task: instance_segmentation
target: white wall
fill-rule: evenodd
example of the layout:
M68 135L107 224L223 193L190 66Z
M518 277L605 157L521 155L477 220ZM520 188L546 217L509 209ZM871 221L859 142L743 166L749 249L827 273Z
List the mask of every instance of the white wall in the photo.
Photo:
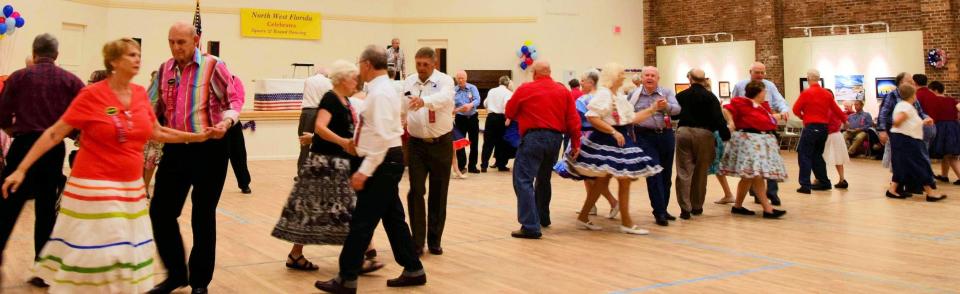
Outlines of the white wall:
M719 95L718 88L719 82L724 81L730 82L731 89L738 81L749 78L749 68L755 60L755 41L740 41L736 42L680 45L674 46L657 46L657 65L661 75L661 87L673 89L675 83L689 83L686 75L691 68L698 67L705 71L707 77L711 78L713 91Z
M875 78L896 76L899 72L920 73L924 71L923 58L916 58L924 55L922 32L918 31L885 33L783 39L784 54L785 97L792 103L799 95L799 78L803 77L808 69L814 68L820 71L826 88L834 89L836 75L844 75L863 74L866 101L864 109L876 115L879 107L876 97Z

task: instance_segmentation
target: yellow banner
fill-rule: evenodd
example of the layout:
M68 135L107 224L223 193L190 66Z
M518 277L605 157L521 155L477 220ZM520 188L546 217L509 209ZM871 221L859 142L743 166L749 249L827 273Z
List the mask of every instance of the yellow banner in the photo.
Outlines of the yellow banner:
M245 37L320 40L322 31L321 18L320 13L249 8L241 8L240 12L241 18L241 35Z

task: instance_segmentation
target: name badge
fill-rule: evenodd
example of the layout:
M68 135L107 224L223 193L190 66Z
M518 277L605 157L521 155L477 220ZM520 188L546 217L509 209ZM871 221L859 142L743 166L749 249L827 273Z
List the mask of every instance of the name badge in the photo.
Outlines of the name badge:
M429 123L436 123L436 112L432 110L431 110L429 111L428 112L428 117Z

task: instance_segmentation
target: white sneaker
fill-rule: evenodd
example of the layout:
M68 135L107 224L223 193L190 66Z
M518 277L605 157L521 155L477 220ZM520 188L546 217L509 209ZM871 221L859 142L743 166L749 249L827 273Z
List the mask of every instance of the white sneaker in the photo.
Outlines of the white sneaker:
M648 235L650 231L643 229L639 228L636 224L632 228L628 228L626 227L621 225L620 228L620 232L627 234L642 235Z
M619 202L613 207L612 207L609 213L608 218L610 219L614 219L618 216L619 212Z
M589 214L590 215L598 215L598 210L596 206L594 205Z
M461 180L469 178L466 176L468 175L462 174L456 174L452 177L455 179L461 179Z
M591 222L583 222L579 220L577 220L577 225L578 229L581 229L593 231L598 231L602 230L602 227L595 225Z

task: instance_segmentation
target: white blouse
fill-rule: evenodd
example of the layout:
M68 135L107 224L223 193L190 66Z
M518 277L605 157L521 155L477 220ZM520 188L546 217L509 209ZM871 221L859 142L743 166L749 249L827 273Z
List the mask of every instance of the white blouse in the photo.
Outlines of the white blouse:
M588 112L584 115L587 117L598 117L612 126L621 126L630 124L635 116L633 105L630 104L625 95L614 95L608 88L602 87L598 87L594 97L587 106ZM618 114L615 117L614 113Z

